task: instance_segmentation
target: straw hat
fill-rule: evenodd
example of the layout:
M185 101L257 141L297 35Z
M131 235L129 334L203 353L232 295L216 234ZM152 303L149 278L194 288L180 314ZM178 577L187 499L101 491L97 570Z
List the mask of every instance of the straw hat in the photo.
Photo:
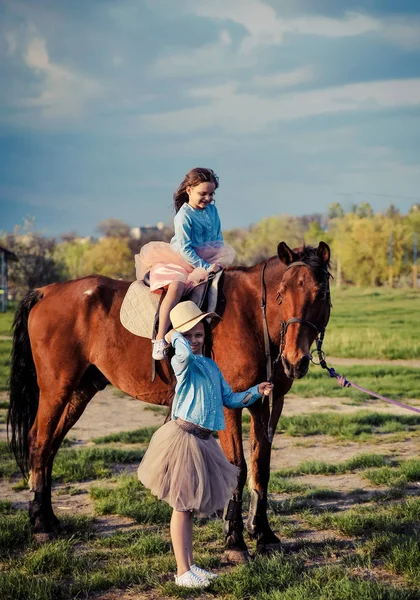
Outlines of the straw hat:
M198 323L202 320L209 317L220 318L215 312L211 312L203 313L193 301L183 301L176 305L170 312L170 317L173 329L181 333L186 332L193 328Z

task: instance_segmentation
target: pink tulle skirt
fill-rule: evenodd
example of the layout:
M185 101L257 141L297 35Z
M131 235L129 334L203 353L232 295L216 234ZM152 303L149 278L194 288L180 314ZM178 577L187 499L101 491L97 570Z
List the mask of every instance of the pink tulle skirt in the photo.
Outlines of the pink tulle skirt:
M184 260L178 252L168 242L151 242L143 246L139 254L135 255L136 273L136 278L141 281L147 272L150 272L150 291L158 291L176 280L185 283L187 293L197 285L207 280L208 274L204 268L195 268ZM235 256L235 250L228 244L216 245L210 243L196 249L197 254L208 263L219 263L225 267L231 265Z

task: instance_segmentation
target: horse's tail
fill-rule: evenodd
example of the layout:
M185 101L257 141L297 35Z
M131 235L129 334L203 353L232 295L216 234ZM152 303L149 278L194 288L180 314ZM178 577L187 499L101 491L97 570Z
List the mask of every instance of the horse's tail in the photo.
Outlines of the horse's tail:
M36 416L39 400L39 391L35 366L31 349L28 328L28 320L29 314L34 305L42 298L42 293L38 291L29 291L20 303L16 311L12 328L13 332L13 343L11 357L11 368L9 384L10 390L10 401L7 420L7 428L9 445L24 476L28 474L29 468L29 433Z

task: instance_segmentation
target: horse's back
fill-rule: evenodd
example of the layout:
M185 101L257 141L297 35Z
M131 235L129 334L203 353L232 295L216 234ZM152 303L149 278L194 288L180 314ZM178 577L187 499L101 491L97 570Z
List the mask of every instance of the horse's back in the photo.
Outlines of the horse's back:
M117 317L124 296L131 282L113 279L99 275L92 275L83 278L62 282L54 283L37 289L39 300L30 312L28 324L31 340L38 339L55 339L59 336L65 336L69 343L75 342L76 338L85 337L87 331L91 330L104 316L113 314Z

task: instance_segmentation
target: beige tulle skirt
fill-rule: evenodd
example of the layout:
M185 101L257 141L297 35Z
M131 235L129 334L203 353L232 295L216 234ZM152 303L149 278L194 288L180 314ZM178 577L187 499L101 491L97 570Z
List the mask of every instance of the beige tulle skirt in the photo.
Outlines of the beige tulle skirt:
M205 440L179 426L186 424L179 419L179 424L175 421L169 421L156 431L138 469L138 478L144 486L150 489L152 493L178 511L193 511L199 517L210 515L225 506L237 484L238 468L228 462L217 442L211 435Z
M150 288L152 292L165 287L174 281L181 281L186 284L186 293L197 285L207 280L208 274L204 268L195 268L184 260L171 244L164 242L150 242L141 248L140 254L135 255L136 273L136 278L141 281L147 272L150 272ZM208 263L219 263L225 267L231 265L235 257L235 250L228 244L210 243L196 249L197 254Z

